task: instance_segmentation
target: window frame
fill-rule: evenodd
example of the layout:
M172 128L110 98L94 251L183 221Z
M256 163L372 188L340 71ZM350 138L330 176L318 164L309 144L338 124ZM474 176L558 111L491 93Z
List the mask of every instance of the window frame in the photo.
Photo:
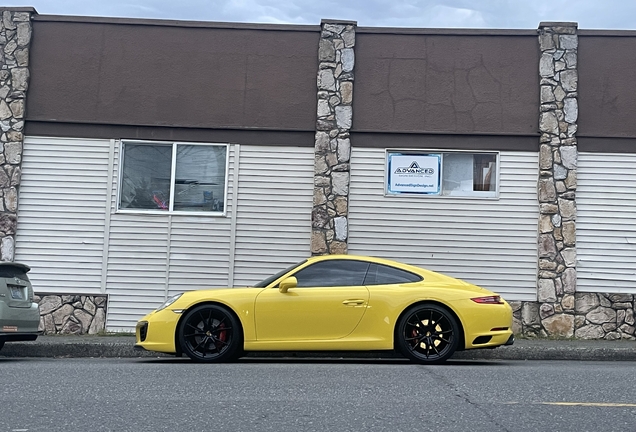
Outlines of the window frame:
M313 262L303 267L292 272L290 276L296 277L299 285L295 288L303 289L324 288L360 287L365 286L364 282L367 276L369 269L373 262L357 259L336 259L332 260L328 260ZM350 266L352 262L359 263L366 265L366 270L362 276L361 283L357 285L348 285L344 284L332 285L301 285L303 282L297 277L298 273L315 266L318 266L323 264L328 265L332 265L337 262L339 264L346 263L345 267Z
M128 139L119 139L118 170L116 204L116 213L128 214L157 215L174 215L227 217L229 177L230 144L226 143L210 143L178 141L155 141ZM179 145L215 147L224 147L226 156L224 176L225 180L223 187L223 211L194 211L174 210L174 200L176 184L177 154L177 149ZM170 188L170 204L168 210L140 209L120 208L125 154L125 144L142 145L155 145L172 146L171 153Z
M501 162L500 151L476 150L436 149L423 149L385 148L384 179L384 196L390 198L409 197L441 199L468 199L491 200L499 200L500 196L500 176ZM444 194L444 154L469 154L474 155L487 154L495 156L496 167L495 172L496 177L495 182L495 191L458 191L452 194ZM410 192L390 191L390 186L391 174L389 171L391 155L416 156L439 156L439 192L435 193L427 192Z

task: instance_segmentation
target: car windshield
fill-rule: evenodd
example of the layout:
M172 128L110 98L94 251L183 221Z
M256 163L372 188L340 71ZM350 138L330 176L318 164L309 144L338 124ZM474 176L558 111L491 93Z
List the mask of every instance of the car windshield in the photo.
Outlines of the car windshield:
M304 260L291 266L273 275L254 285L253 287L258 288L262 288L267 286L280 277L296 268L297 267L305 263L308 260Z

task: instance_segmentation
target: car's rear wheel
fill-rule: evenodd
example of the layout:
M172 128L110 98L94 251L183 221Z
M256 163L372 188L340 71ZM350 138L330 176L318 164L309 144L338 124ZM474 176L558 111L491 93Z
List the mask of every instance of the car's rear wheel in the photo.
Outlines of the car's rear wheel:
M186 313L179 328L179 341L183 352L193 360L199 362L222 362L234 360L239 354L242 342L242 330L240 324L233 314L225 308L217 305L205 304L194 308Z
M422 364L433 364L442 363L452 356L458 347L460 331L456 320L449 311L435 304L421 304L408 309L403 315L398 324L397 335L397 346L401 353L414 362Z

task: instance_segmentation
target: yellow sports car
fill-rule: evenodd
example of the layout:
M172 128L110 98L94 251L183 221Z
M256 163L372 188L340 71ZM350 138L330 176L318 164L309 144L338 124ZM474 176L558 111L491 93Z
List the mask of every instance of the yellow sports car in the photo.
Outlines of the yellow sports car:
M384 259L347 255L330 255L309 258L248 288L227 288L190 291L173 296L158 308L141 319L136 326L136 348L182 356L183 352L194 361L205 362L231 361L250 351L319 351L396 350L416 363L440 363L451 357L456 350L496 347L513 343L511 307L497 294L469 283L421 268Z

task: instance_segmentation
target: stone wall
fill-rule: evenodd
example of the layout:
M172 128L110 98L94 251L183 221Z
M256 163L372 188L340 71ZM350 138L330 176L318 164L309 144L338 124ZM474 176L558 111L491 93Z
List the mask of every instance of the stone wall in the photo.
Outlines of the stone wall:
M36 293L34 297L40 308L40 323L39 330L47 334L95 334L103 332L105 328L107 305L107 295L91 295L43 294Z
M629 294L576 293L576 303L575 328L574 337L584 339L601 339L614 340L621 339L636 340L635 333L635 318L636 296Z
M15 241L14 237L17 226L18 194L21 175L25 102L29 79L29 51L32 32L31 15L35 11L31 8L3 8L0 26L0 126L1 130L0 141L1 145L0 156L0 261L14 261Z
M540 207L538 245L538 282L537 286L539 319L543 328L551 336L571 336L573 331L576 284L576 238L577 132L578 104L577 98L578 74L577 70L578 46L577 27L575 23L541 23L539 30L539 46L542 53L539 66L540 82L540 112L539 116L540 142L538 196Z
M323 21L319 49L319 69L317 78L318 98L315 144L314 192L313 199L311 251L312 255L347 253L349 188L350 178L350 156L351 148L349 134L352 123L352 105L355 58L354 54L356 22Z
M574 309L567 315L572 315L573 327L564 327L562 333L557 333L548 325L552 322L542 317L541 302L510 302L514 312L513 330L515 334L530 337L572 337L581 339L636 340L635 314L636 308L636 295L628 294L580 293L574 293Z

